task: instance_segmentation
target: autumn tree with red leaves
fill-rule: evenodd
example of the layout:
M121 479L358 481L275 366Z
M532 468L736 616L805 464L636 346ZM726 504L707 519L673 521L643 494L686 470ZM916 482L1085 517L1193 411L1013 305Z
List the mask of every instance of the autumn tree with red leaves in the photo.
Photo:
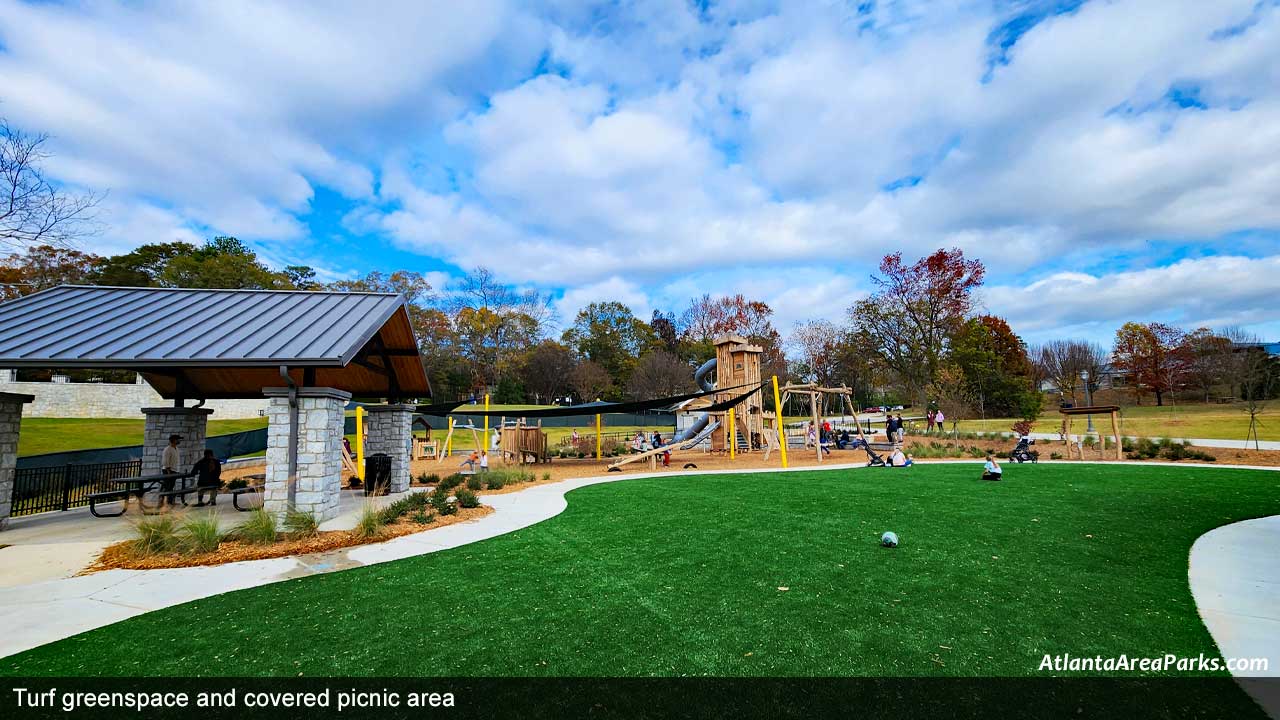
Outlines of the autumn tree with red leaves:
M694 299L680 317L681 340L686 360L699 361L714 357L713 343L716 337L728 333L737 334L764 348L761 373L766 377L776 374L781 378L786 376L786 360L782 346L781 336L772 323L774 311L767 303L748 299L741 294L716 298L706 295Z
M904 263L900 252L885 256L873 281L879 289L871 296L850 308L854 328L865 335L879 360L899 378L909 392L925 403L927 389L935 383L951 338L972 310L974 301L973 294L985 278L985 269L980 260L966 259L961 248L941 249L909 265Z
M1179 350L1183 345L1183 330L1160 323L1147 323L1127 322L1117 330L1114 343L1113 360L1115 367L1128 375L1139 389L1152 392L1156 398L1157 405L1163 405L1164 395L1173 391L1178 385L1181 375L1186 367L1186 359Z

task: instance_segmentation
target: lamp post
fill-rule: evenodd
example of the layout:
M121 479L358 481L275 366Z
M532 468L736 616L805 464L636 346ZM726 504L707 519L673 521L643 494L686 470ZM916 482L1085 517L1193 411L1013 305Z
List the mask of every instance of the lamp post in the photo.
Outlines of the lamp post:
M1091 407L1092 405L1090 379L1090 373L1086 370L1082 370L1080 376L1084 384L1084 388L1086 395L1086 404ZM1092 413L1087 414L1087 425L1086 432L1090 434L1095 432L1092 420Z

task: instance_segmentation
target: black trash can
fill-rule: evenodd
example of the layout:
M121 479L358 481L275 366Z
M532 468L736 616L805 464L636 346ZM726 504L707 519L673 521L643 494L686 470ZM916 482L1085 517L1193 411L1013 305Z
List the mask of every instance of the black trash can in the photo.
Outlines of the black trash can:
M381 453L369 454L365 461L365 495L386 495L389 491L389 484L392 466L392 460L389 455Z

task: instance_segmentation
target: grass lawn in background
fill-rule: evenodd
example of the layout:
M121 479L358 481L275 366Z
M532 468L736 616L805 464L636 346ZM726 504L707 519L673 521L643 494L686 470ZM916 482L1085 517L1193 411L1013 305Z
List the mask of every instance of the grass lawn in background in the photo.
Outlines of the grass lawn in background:
M1244 441L1250 418L1241 403L1231 404L1217 404L1124 406L1121 411L1121 432L1127 435L1143 437L1203 438ZM1260 416L1259 440L1280 440L1280 403L1272 403L1272 407ZM996 431L1010 431L1014 418L980 420L961 420L958 426L961 431L983 432ZM1060 427L1062 417L1055 406L1045 410L1035 428L1035 432L1056 432ZM1110 416L1103 415L1094 417L1095 429L1104 434L1110 433ZM1072 422L1074 432L1084 432L1085 418L1077 415Z
M908 469L867 469L776 474L686 475L603 484L572 491L564 514L508 535L426 556L252 588L153 612L1 660L0 673L16 675L415 676L1035 676L1044 654L1214 657L1217 648L1197 615L1187 581L1187 556L1194 539L1216 526L1280 512L1280 473L1178 466L1068 465L1010 466L1002 483L980 482L978 465L927 464ZM876 541L886 529L899 533L901 547L884 550Z
M22 418L18 455L23 456L66 451L139 445L143 442L144 418ZM207 429L208 436L226 434L266 427L267 421L264 417L241 419L209 419Z

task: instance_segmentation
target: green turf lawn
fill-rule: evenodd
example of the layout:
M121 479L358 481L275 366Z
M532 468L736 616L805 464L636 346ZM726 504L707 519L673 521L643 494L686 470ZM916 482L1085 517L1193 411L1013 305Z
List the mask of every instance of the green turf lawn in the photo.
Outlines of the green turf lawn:
M1121 433L1134 436L1221 439L1243 441L1248 429L1249 417L1242 404L1209 404L1124 406L1121 412ZM1272 407L1260 416L1259 440L1280 440L1280 403L1272 403ZM1010 418L980 420L976 419L961 420L958 426L961 431L1008 431L1015 420ZM1055 406L1045 410L1035 428L1039 432L1055 432L1060 428L1062 417ZM1109 415L1094 417L1095 429L1103 433L1110 433ZM1077 416L1073 420L1073 432L1083 432L1086 418Z
M131 419L34 418L23 418L21 424L18 454L23 456L66 451L138 445L142 444L145 421L141 418ZM266 427L266 417L242 419L212 419L208 421L207 434L212 435L227 434Z
M1217 654L1197 615L1187 582L1187 552L1198 535L1226 523L1280 512L1280 474L1262 471L1163 467L1051 465L1009 467L1003 483L981 482L977 464L843 471L637 479L576 490L563 514L515 533L432 555L233 592L142 616L0 660L0 673L16 675L381 675L656 676L1034 676L1043 654L1159 656ZM876 542L884 529L899 533L902 547L882 550Z

